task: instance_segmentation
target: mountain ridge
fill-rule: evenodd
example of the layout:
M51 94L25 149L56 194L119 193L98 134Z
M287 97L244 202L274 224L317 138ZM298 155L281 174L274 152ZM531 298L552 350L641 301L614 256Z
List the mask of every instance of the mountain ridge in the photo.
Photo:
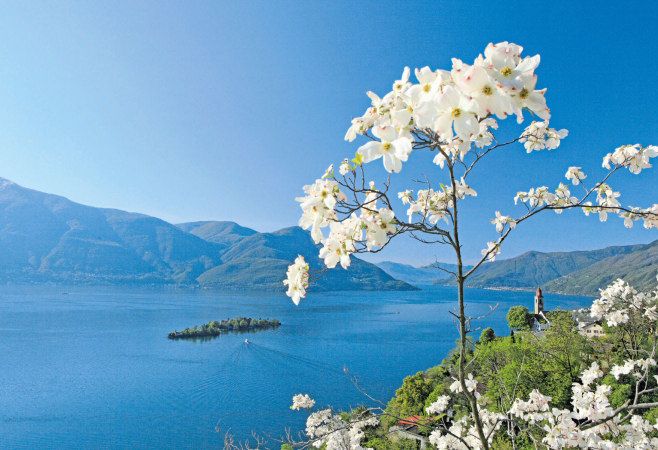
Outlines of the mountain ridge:
M618 278L624 279L639 289L654 289L658 270L658 239L648 244L618 245L592 250L582 250L567 252L543 252L531 250L515 257L484 264L467 280L467 287L504 290L533 290L540 286L547 292L581 295L595 295L599 290ZM432 284L454 285L454 280L448 273L424 266L419 267L388 261L384 261L376 264L396 279L400 279L416 286ZM442 268L454 271L454 264L438 263Z
M311 285L315 290L404 290L430 284L451 284L448 272L426 266L419 267L388 261L372 264L353 256L351 269L326 270L318 256L318 248L307 232L296 226L263 233L230 221L201 221L172 224L152 216L109 208L98 208L77 203L63 197L26 188L0 177L0 282L49 282L170 284L236 290L283 290L282 283L288 265L299 254L304 255L311 266ZM528 251L516 257L485 264L467 280L467 287L531 290L541 285L547 292L592 295L619 276L642 289L653 288L658 267L658 239L648 244L605 247L601 249L566 252ZM445 270L455 270L454 264L438 263Z
M169 284L241 290L282 290L287 266L296 256L293 249L313 251L309 258L317 266L317 249L308 234L300 229L294 235L273 243L256 236L285 235L285 231L264 234L232 222L208 221L174 225L152 216L108 208L97 208L77 203L63 197L26 188L0 177L0 281L36 283L44 282ZM415 289L410 285L394 279L374 265L354 258L355 272L331 271L331 276L320 272L314 281L318 290L340 289L392 290ZM241 240L249 239L246 244L240 245Z

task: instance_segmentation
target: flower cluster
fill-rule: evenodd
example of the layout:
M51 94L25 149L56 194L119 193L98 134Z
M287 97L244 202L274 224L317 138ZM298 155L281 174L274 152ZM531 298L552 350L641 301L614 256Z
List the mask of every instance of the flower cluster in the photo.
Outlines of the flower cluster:
M496 211L494 219L490 222L495 226L497 232L502 233L507 224L512 230L516 225L516 221L512 217L503 215L498 211Z
M303 256L299 255L295 260L293 264L288 267L286 280L283 282L288 288L286 293L296 305L299 304L301 298L303 298L306 294L306 289L308 288L309 272L309 266L306 262Z
M585 173L581 170L581 167L570 166L565 174L566 179L571 181L573 185L578 185L587 177Z
M638 174L644 169L651 168L650 159L658 156L658 146L651 145L643 148L639 143L632 145L624 145L616 148L614 152L607 154L603 159L602 167L611 169L611 165L614 166L626 167L632 174Z
M452 422L446 433L439 429L433 430L429 437L429 442L441 450L464 450L478 448L482 448L482 444L469 416L466 415ZM505 418L504 414L492 412L481 405L479 409L479 413L483 431L490 444L495 430L499 429Z
M624 225L628 228L632 228L634 221L643 220L643 226L647 229L658 228L658 204L655 204L648 208L631 207L629 211L623 211L618 214L624 219Z
M477 196L477 192L465 182L463 178L455 183L455 187L449 186L441 185L441 190L428 189L418 190L414 199L413 191L408 190L398 193L398 196L401 200L403 204L408 205L407 214L410 223L414 214L418 214L422 216L424 220L433 225L442 219L446 220L449 213L449 209L454 207L454 199L460 200L469 196L473 197Z
M377 206L381 193L375 187L374 182L370 183L358 212L341 219L336 209L347 200L334 176L333 166L329 166L323 177L304 187L305 196L296 199L300 204L302 215L299 221L300 227L311 232L311 236L316 244L322 244L319 255L327 268L334 268L339 264L346 270L351 264L351 255L357 251L357 246L362 242L368 251L384 246L396 231L398 222L393 211L389 208ZM287 295L292 297L296 305L305 295L305 290L308 285L308 265L304 272L306 278L299 278L301 263L295 262L288 270L288 279L284 282L288 287ZM341 172L345 164L351 169L348 162L342 162ZM325 236L325 228L329 228L329 233ZM303 283L297 282L296 275Z
M523 143L527 153L531 153L533 151L538 151L546 149L551 150L558 148L562 139L566 138L568 135L568 130L564 129L558 130L549 127L548 121L540 122L533 121L525 130L518 141Z
M628 322L631 316L635 314L644 316L651 320L656 320L656 308L658 304L658 291L650 292L639 292L634 288L623 280L619 279L600 291L599 299L594 300L590 313L593 318L599 320L604 320L608 326L613 327L619 326Z
M290 409L294 410L309 409L313 408L316 402L307 394L295 394L292 399L292 404Z
M544 432L543 443L550 448L584 448L601 449L624 448L654 448L658 443L658 439L647 437L647 433L658 429L636 415L630 415L630 424L623 424L610 403L609 396L612 389L608 384L592 385L603 373L595 362L581 374L581 383L574 383L572 389L571 410L550 408L550 397L543 396L537 389L532 392L528 401L516 399L509 412L510 415L534 425L539 425ZM583 428L582 424L592 424ZM619 441L626 443L620 447Z
M472 373L469 373L464 381L465 381L466 390L477 395L477 388L478 384ZM463 392L461 383L458 379L454 379L453 383L450 386L450 391L454 393L459 393Z
M441 395L431 404L426 408L426 414L440 414L444 412L447 408L450 402L450 396L445 395Z
M540 61L539 55L522 57L523 48L513 43L502 42L497 44L491 44L470 64L453 58L451 70L433 70L426 66L414 71L417 84L410 80L411 70L405 67L400 79L394 82L391 91L382 97L368 91L371 105L362 116L354 118L345 136L345 140L352 141L359 135L370 135L374 140L360 147L358 151L365 163L382 157L387 172L399 172L412 150L412 133L416 130L428 130L440 138L446 151L453 158L465 156L473 144L481 148L491 144L493 140L492 130L498 126L493 116L503 119L516 114L518 123L523 123L525 110L529 111L544 121L531 124L521 137L529 150L557 148L560 139L566 137L566 130L557 131L547 126L550 115L545 98L545 89L536 89L537 77L534 72ZM441 153L434 162L441 165L445 158Z
M376 427L379 423L379 418L372 416L352 421L345 421L340 415L336 414L330 409L325 409L310 414L306 423L306 433L312 443L313 447L329 450L373 450L361 447L361 442L364 436L364 429L368 427Z
M337 218L335 208L337 202L345 199L345 195L341 191L337 182L332 179L328 179L329 174L333 172L333 168L330 167L323 178L316 180L313 184L304 186L303 189L306 195L295 199L299 203L302 210L302 215L298 223L302 228L311 230L311 235L315 243L321 242L323 238L322 232L322 228L327 226Z

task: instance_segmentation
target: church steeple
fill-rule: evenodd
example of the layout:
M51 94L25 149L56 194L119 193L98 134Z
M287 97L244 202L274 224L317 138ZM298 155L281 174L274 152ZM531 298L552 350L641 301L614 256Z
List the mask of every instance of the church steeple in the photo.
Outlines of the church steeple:
M535 297L534 300L534 315L538 315L544 311L544 302L542 290L539 286L536 291Z

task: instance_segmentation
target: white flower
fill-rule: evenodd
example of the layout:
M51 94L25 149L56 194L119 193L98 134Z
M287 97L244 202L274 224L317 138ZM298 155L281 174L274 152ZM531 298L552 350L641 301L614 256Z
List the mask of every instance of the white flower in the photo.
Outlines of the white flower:
M284 285L288 286L287 293L285 294L291 298L295 305L298 305L301 299L305 297L308 285L309 273L309 266L306 262L303 256L299 255L295 260L293 264L288 267L287 274L287 279L283 281Z
M588 386L592 384L596 379L600 378L603 374L599 367L598 363L595 360L588 369L584 370L581 375L581 379L584 386Z
M315 405L315 401L307 394L297 394L292 397L292 404L289 408L293 410L310 409Z
M572 166L568 168L568 169L565 175L566 179L571 181L573 185L579 185L581 181L585 179L586 177L585 173L581 169L581 167Z
M482 256L487 258L486 259L491 262L495 261L495 257L499 254L500 254L500 244L499 244L495 242L487 242L487 248L483 249L481 252Z
M455 83L461 91L472 99L479 117L483 118L494 114L503 119L513 112L510 96L502 89L497 81L491 77L487 71L483 66L476 64L470 66L457 59L453 59L453 68L451 73Z
M482 148L490 145L493 143L494 137L490 129L497 129L498 125L495 119L491 118L487 118L479 122L479 131L477 135L473 139L478 148Z
M503 230L505 225L508 224L511 229L515 229L516 223L513 218L501 214L499 210L495 212L496 217L490 222L495 225L497 233L501 233Z
M443 413L446 409L450 401L450 397L446 395L442 395L437 398L438 399L426 408L426 414L439 414Z
M463 176L460 180L455 183L456 198L463 199L467 196L471 196L476 197L478 193L472 188L466 184Z
M330 408L312 413L307 419L306 424L306 434L313 441L312 446L316 448L326 448L326 450L366 450L361 445L361 440L365 437L364 428L373 427L377 426L379 422L378 418L374 416L367 417L353 422L346 422L338 414L334 414Z
M445 140L452 140L453 136L453 128L458 137L465 141L470 141L471 137L478 134L479 130L479 124L475 116L475 110L476 106L473 101L463 94L453 86L447 86L444 91L439 97L437 104L438 114L433 127L435 131L441 135Z
M400 192L398 193L398 197L401 201L405 205L410 203L413 199L413 191L409 190L404 190L406 191Z
M396 232L396 219L393 211L387 208L382 208L377 211L377 213L371 216L364 222L366 227L366 244L368 249L371 249L384 246L388 241L388 236Z
M402 162L407 161L409 155L412 149L412 145L411 141L408 137L399 135L393 127L373 127L373 134L381 141L371 141L360 147L357 152L363 156L363 161L367 163L383 157L384 167L389 172L400 172L402 166Z
M568 136L568 130L564 129L558 131L558 130L549 127L548 121L540 122L533 121L525 130L518 141L524 143L527 153L530 153L534 150L541 150L546 149L551 150L559 147L561 140Z
M607 216L608 212L615 212L619 211L615 208L621 206L617 198L620 197L620 193L613 191L611 187L605 183L601 183L596 190L597 194L597 202L599 206L605 207L608 209L599 209L599 217L602 222L607 220Z
M519 200L525 203L528 203L531 208L533 208L547 204L549 205L554 203L556 199L556 195L550 192L546 186L540 186L542 187L532 188L526 192L521 191L517 193L514 199L515 205Z
M650 159L658 156L658 146L648 146L644 148L638 143L633 145L624 145L617 148L612 153L608 153L603 159L602 167L611 169L611 164L617 166L627 167L630 172L634 174L638 174L644 169L651 168Z
M409 80L410 74L410 67L405 67L402 74L401 79L397 80L393 83L393 92L398 93L402 92L410 86Z
M344 159L341 163L339 167L339 173L343 176L347 175L346 174L352 170L350 166L349 161L346 159Z
M474 378L472 373L469 373L465 379L465 384L468 392L475 392L477 388L477 380ZM458 393L464 392L462 390L461 382L457 379L452 379L454 380L450 387L451 392Z
M327 226L336 218L336 214L334 210L335 205L339 201L345 200L344 194L340 191L338 183L334 180L328 179L318 179L311 185L304 186L305 196L294 199L299 203L303 212L298 225L304 229L311 229L311 235L315 243L321 242L323 238L322 229Z

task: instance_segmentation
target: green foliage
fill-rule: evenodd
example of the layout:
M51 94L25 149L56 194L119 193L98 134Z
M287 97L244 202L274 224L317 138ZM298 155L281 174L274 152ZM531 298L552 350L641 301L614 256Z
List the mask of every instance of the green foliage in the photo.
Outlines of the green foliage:
M497 338L491 329L484 330L477 345L467 345L468 372L473 374L479 382L479 391L488 409L498 412L508 411L516 397L526 400L534 389L551 398L551 407L571 409L572 384L580 380L581 373L595 359L607 373L612 364L620 363L624 359L630 342L640 345L646 351L650 350L651 333L645 328L642 310L632 314L629 323L609 330L603 339L590 339L580 335L571 311L550 311L545 314L550 326L540 334L528 331L531 316L525 307L518 306L510 309L508 316L510 327L517 330L514 336ZM417 415L425 416L425 409L441 395L450 394L449 387L457 373L459 353L454 349L439 365L406 378L387 407L387 416L395 418ZM610 404L616 408L632 397L634 391L630 376L623 376L618 380L608 374L602 381L611 386ZM531 428L515 429L515 449L535 449L533 442L541 441L541 430ZM377 449L397 449L387 435L391 423L382 419L382 426L369 437L368 446ZM463 396L450 396L453 415L442 418L448 422L468 412ZM492 449L512 450L509 438L504 430L495 434ZM658 415L657 409L644 413L650 422L654 423ZM658 402L658 393L646 395L646 402ZM429 425L420 429L421 434L429 432Z
M275 328L279 327L281 324L278 320L256 319L240 317L219 321L211 321L206 324L185 329L182 331L174 331L168 334L169 339L204 338L218 336L223 333L232 332L252 331Z
M494 340L496 337L494 330L490 327L486 327L482 332L480 336L479 342L482 343L488 343Z
M294 448L291 444L285 443L283 445L282 443L280 450L294 450Z
M554 311L547 315L552 326L541 336L536 336L530 333L518 333L515 339L504 337L478 345L475 351L477 365L476 376L486 387L486 395L498 411L507 410L511 405L512 396L525 399L533 389L538 389L545 395L552 396L554 406L563 407L568 405L571 394L571 385L578 377L583 368L583 358L589 350L586 339L578 334L575 324L570 313L565 311ZM521 320L528 313L525 307L515 307L509 310L508 318Z
M648 410L643 414L643 418L651 423L656 423L658 420L658 408L653 408Z
M395 396L388 404L386 410L391 416L400 418L415 415L423 414L426 400L433 390L437 380L428 376L425 372L419 372L414 375L408 376L404 378L402 386L397 390Z
M418 450L418 445L416 441L407 439L397 439L393 437L374 437L361 444L366 448L372 448L376 450Z
M532 318L527 308L523 306L514 306L509 309L506 318L507 318L508 326L513 330L530 330Z

